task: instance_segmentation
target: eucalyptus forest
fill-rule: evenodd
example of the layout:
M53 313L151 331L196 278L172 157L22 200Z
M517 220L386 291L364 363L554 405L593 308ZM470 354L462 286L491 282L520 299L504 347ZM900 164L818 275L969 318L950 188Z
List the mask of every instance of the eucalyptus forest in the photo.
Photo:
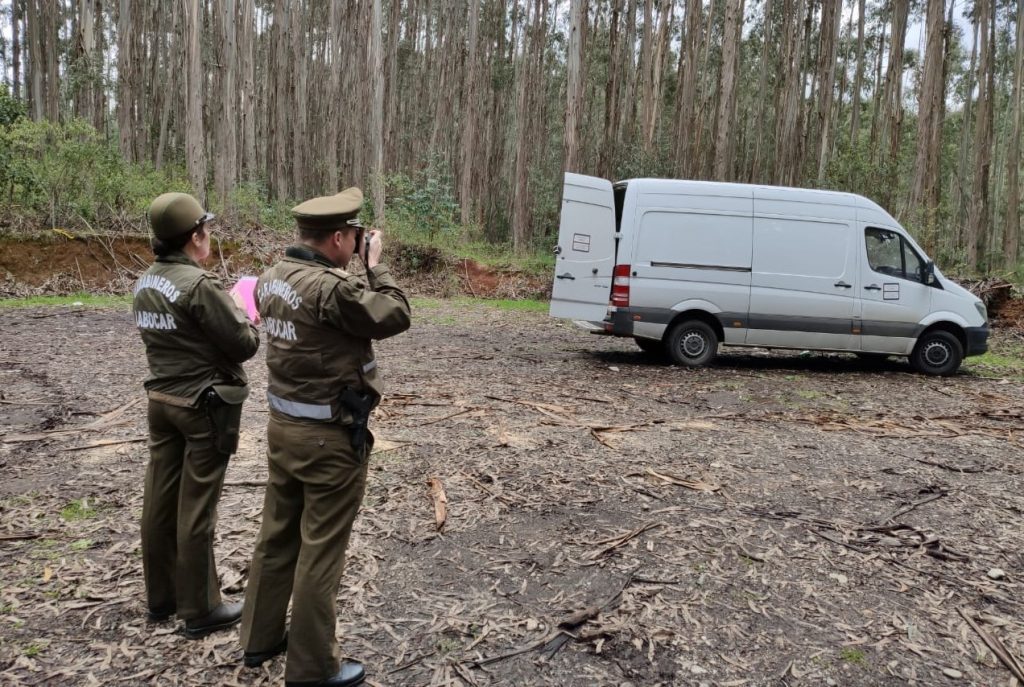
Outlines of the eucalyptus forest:
M296 200L356 184L366 188L378 223L386 224L389 184L397 177L433 184L451 197L454 220L491 241L524 252L548 246L557 226L562 172L571 171L610 178L671 177L827 188L864 194L882 205L910 229L929 253L966 273L1014 271L1019 261L1024 0L190 0L15 0L3 3L0 54L10 104L31 122L55 125L67 136L96 136L130 165L149 170L182 169L192 191L229 215L239 188L268 202ZM6 202L13 202L32 180L6 175ZM11 117L7 115L7 161L11 156Z

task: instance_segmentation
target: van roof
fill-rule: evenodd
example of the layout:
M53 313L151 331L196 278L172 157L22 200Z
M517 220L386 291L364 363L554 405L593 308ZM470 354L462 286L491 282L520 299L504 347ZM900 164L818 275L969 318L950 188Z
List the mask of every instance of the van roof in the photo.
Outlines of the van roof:
M798 202L853 206L877 212L891 219L887 211L869 199L856 194L838 191L777 186L709 181L648 178L638 178L617 181L615 187L627 186L634 189L638 192L652 194L712 194L721 196L748 197Z

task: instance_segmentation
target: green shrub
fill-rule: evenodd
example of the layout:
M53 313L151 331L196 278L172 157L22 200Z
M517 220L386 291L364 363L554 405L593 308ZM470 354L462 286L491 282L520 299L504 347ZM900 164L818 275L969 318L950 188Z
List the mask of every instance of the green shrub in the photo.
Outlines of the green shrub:
M89 226L98 221L126 215L141 217L152 198L166 191L189 191L190 187L180 170L157 171L146 165L133 165L124 160L115 146L104 139L89 123L77 119L62 123L20 119L0 132L0 148L7 156L0 155L4 163L0 176L6 188L4 203L53 226Z

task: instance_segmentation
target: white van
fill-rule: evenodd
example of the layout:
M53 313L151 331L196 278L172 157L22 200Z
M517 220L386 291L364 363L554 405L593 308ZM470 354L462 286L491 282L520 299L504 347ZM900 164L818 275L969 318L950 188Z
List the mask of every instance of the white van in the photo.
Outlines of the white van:
M701 366L712 361L719 344L854 352L863 356L906 355L917 370L932 375L953 375L965 357L987 351L988 326L985 305L964 288L944 278L904 229L882 208L862 196L839 192L699 181L636 179L618 182L569 173L565 178L550 316L572 319L595 332L634 338L642 350L665 351L678 365Z

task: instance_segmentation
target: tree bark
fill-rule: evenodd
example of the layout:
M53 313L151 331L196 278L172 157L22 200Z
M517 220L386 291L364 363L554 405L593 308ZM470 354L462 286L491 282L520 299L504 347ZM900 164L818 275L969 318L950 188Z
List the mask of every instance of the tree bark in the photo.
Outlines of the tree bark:
M939 181L943 120L944 71L945 11L944 0L928 0L926 18L926 44L918 110L918 134L916 148L914 177L909 202L910 211L921 218L923 246L928 254L934 254L936 235L936 224L940 198Z
M833 103L835 90L834 86L838 36L841 24L841 0L822 0L822 14L820 30L820 39L818 73L818 100L816 129L818 133L819 143L817 161L817 178L819 185L824 184L831 146L831 128Z
M994 0L978 0L980 43L979 52L977 113L975 124L973 147L974 156L972 190L966 235L967 267L974 272L980 266L979 253L986 242L990 217L989 188L992 152L991 147L992 137L995 33Z
M370 34L370 73L372 81L372 92L371 135L372 158L371 167L374 210L374 224L383 228L385 221L385 192L383 158L384 110L384 101L382 33L382 13L381 0L373 0Z
M204 136L203 108L205 88L201 49L202 21L203 17L199 0L184 0L185 33L186 37L186 95L186 158L188 173L194 195L205 208L206 206L206 183L207 165Z
M567 81L567 100L564 124L564 153L563 172L580 172L579 153L579 129L583 96L582 69L582 49L585 14L584 0L570 0L570 18L568 44L568 51L566 59Z
M1019 243L1021 219L1021 197L1019 179L1021 137L1024 135L1022 106L1024 108L1024 0L1018 0L1016 18L1017 27L1013 93L1011 103L1012 126L1006 163L1006 182L1007 194L1006 209L1003 232L1003 247L1004 268L1009 271L1016 268L1019 251Z
M733 180L732 168L735 136L733 129L736 99L736 89L739 65L739 47L742 29L744 4L743 0L727 0L725 8L725 20L722 53L722 64L719 85L719 98L715 147L714 178L721 181Z

